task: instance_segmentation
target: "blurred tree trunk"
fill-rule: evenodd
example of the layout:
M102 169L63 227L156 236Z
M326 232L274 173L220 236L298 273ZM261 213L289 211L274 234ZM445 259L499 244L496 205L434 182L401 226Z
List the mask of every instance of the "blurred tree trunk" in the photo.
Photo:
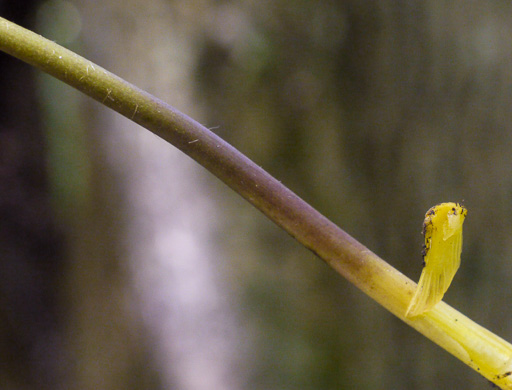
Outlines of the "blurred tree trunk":
M99 194L104 198L95 203L103 205L94 218L96 224L106 218L111 220L102 231L92 232L91 243L103 243L94 250L103 252L93 281L80 281L84 291L76 296L83 296L91 284L115 293L121 287L118 279L103 281L103 277L130 275L132 293L139 303L137 310L144 318L144 326L149 335L155 364L165 388L193 389L238 388L240 375L235 368L239 363L236 324L229 306L228 288L222 281L222 264L218 264L222 255L214 241L218 217L215 202L206 173L194 162L173 147L138 126L97 104L91 104L90 109L95 121L89 124L98 153L94 153L93 171L98 175ZM185 16L192 16L196 6L195 2L171 2L163 0L139 1L129 0L121 2L89 0L79 3L80 12L83 17L83 38L89 58L138 86L152 93L198 119L201 113L193 98L191 84L195 53L193 27ZM123 255L105 270L105 259L114 260L110 253L112 244L120 246ZM98 305L103 305L112 315L120 309L110 295L108 305L98 293ZM106 334L100 345L119 346L123 334L113 337ZM119 352L112 349L112 356L105 355L106 362ZM85 320L96 313L79 314ZM104 327L100 317L95 327ZM85 338L77 347L87 345ZM92 304L87 302L86 309L93 309ZM88 359L93 364L95 359L92 354Z
M112 133L111 124L103 118L99 106L62 83L39 72L40 97L46 126L50 173L55 209L65 234L65 263L59 278L63 347L66 359L62 366L62 389L161 389L160 376L154 363L155 359L150 346L151 338L142 323L139 302L136 296L129 266L130 252L126 245L127 223L129 219L123 176L118 173L119 166L113 165L109 142L117 140L108 138ZM72 3L60 2L48 2L38 11L38 32L80 52L84 51L76 37L86 20Z

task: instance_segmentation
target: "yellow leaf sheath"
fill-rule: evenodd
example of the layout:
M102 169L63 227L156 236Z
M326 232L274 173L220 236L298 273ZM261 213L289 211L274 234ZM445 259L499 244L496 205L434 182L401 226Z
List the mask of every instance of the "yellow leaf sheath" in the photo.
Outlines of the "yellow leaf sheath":
M426 214L423 226L423 233L425 237L425 241L423 254L424 258L424 267L417 288L406 312L405 317L411 317L419 315L429 310L442 299L459 267L462 248L462 226L467 214L467 208L457 203L450 202L436 205L429 209Z

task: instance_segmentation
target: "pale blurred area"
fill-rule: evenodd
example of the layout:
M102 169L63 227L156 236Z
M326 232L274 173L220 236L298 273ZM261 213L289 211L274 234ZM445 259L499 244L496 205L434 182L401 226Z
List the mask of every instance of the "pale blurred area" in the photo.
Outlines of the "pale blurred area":
M491 384L378 306L181 152L123 117L20 62L2 54L0 134L0 389L166 389L189 390L224 389L490 389ZM421 270L421 225L427 208L444 201L463 201L469 211L465 224L462 266L444 300L506 340L512 340L512 313L508 310L512 297L512 163L512 61L512 5L506 2L282 1L142 0L49 1L0 2L0 14L65 46L178 108L224 138L399 270L417 281Z

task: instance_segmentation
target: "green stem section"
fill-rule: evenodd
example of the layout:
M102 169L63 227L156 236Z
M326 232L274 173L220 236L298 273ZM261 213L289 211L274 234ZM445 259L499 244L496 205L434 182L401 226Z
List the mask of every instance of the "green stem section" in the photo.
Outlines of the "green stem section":
M141 90L86 59L38 35L0 17L0 50L34 66L59 79L149 130L187 154L229 186L352 283L395 315L493 382L503 389L512 389L512 345L473 322L463 315L442 302L423 315L408 319L404 315L415 289L416 284L377 256L322 215L249 159L203 126L164 102Z

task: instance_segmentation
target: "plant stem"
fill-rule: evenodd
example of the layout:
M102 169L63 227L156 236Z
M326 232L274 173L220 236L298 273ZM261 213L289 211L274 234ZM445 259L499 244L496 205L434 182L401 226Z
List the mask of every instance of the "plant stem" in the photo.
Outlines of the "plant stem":
M472 321L443 302L438 303L430 312L407 320L404 315L415 289L416 284L392 267L327 219L270 175L230 145L198 123L164 102L141 90L86 59L42 37L0 17L0 49L50 74L144 127L173 145L191 157L247 200L306 247L312 251L348 280L399 318L439 345L503 389L512 389L512 345Z

